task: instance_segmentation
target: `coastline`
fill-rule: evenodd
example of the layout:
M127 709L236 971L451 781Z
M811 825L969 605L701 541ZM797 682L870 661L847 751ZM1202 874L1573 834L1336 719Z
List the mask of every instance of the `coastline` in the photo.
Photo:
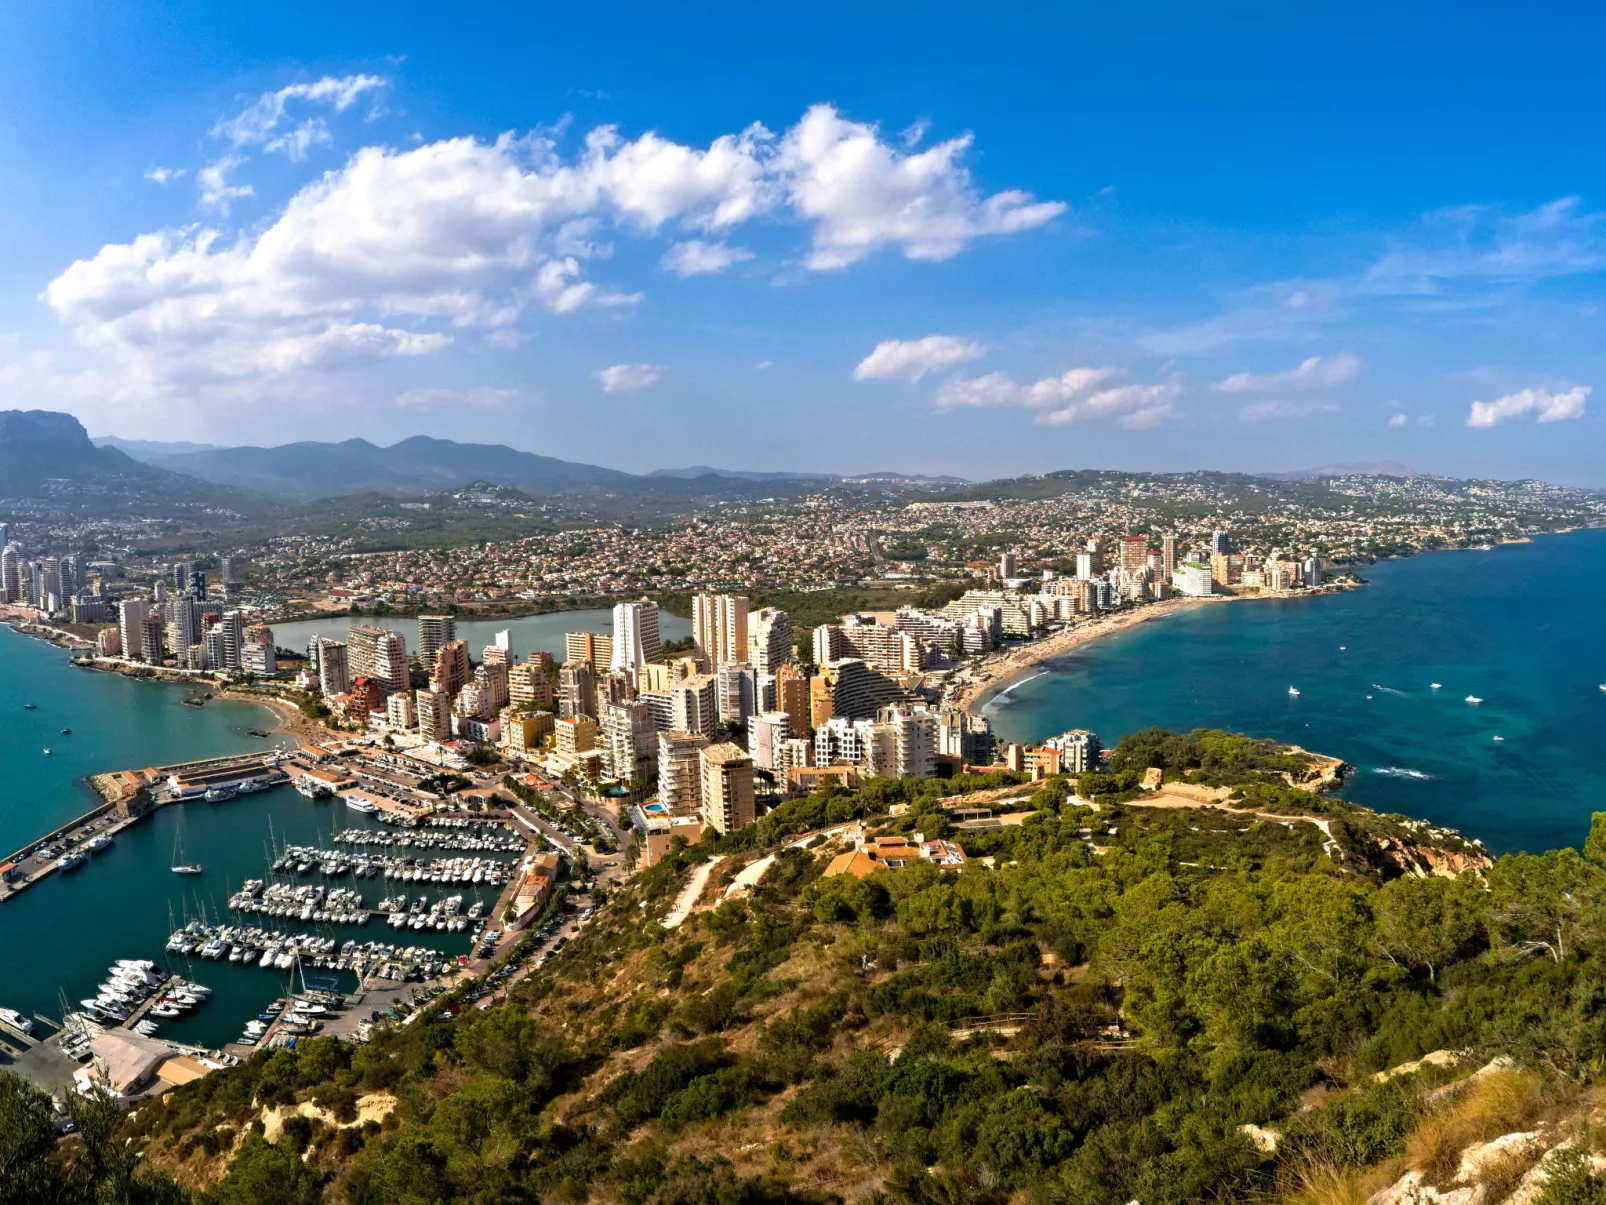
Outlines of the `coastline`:
M966 683L944 700L969 715L978 715L985 702L1019 681L1031 669L1082 646L1153 620L1165 618L1196 606L1272 600L1294 600L1329 596L1357 588L1352 585L1333 585L1305 591L1281 593L1229 594L1168 599L1096 619L992 655L981 663L980 670L989 676L980 681Z

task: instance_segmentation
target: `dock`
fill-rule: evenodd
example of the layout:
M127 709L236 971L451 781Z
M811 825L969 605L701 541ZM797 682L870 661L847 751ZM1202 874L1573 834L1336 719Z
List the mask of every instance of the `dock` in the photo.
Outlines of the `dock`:
M36 857L37 850L49 846L75 847L95 836L114 836L160 807L186 801L170 797L163 785L172 777L216 776L221 774L280 773L270 763L271 754L251 753L205 759L194 762L93 775L89 781L103 802L0 859L0 904L57 870L56 859Z

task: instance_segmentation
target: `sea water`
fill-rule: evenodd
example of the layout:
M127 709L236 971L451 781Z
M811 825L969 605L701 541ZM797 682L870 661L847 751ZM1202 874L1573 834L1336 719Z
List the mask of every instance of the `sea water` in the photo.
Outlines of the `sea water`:
M1103 638L1046 663L981 704L1002 739L1032 742L1073 727L1093 729L1107 745L1129 732L1156 725L1175 730L1210 727L1275 738L1343 759L1356 767L1342 794L1359 804L1452 826L1498 850L1539 850L1583 843L1593 810L1606 810L1600 755L1606 746L1606 636L1606 530L1587 530L1482 550L1435 552L1361 568L1367 586L1343 594L1201 605Z

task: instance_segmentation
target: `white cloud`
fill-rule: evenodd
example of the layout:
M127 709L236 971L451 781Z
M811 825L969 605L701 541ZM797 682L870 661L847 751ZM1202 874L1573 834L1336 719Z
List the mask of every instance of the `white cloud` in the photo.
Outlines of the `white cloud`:
M838 268L883 247L928 260L954 254L973 238L1031 228L1064 210L1014 192L979 195L960 161L968 137L915 153L882 142L876 127L845 121L830 106L816 106L781 139L757 124L695 148L649 133L628 141L613 126L592 130L576 155L560 154L553 134L449 139L405 149L369 146L303 185L278 212L240 234L200 225L170 227L107 246L67 267L46 287L44 298L80 344L99 350L148 397L203 397L207 389L311 370L440 351L471 329L495 347L514 342L519 321L532 309L559 314L636 305L643 295L592 281L589 268L611 252L606 233L648 238L669 227L688 234L665 256L668 269L688 274L730 265L750 253L714 236L754 219L801 220L812 227L811 267ZM214 131L235 147L274 146L293 154L318 137L308 106L338 113L383 85L379 77L351 75L269 92ZM196 173L203 206L221 216L253 189L232 180L243 156L230 152ZM277 385L304 395L306 379Z
M604 391L609 393L639 390L651 386L659 380L665 371L665 365L636 363L614 365L603 369L596 374Z
M293 160L301 160L312 146L329 143L332 137L322 117L296 119L291 116L291 109L315 105L343 112L364 94L381 88L386 80L377 76L359 74L341 77L325 77L315 82L294 84L262 95L233 118L219 122L211 132L238 147L260 146L269 151L282 151Z
M955 378L944 382L937 392L937 405L942 408L965 406L1019 406L1037 409L1036 424L1043 426L1061 426L1087 419L1107 418L1126 428L1152 427L1173 413L1180 386L1174 381L1143 385L1129 384L1098 388L1119 374L1113 368L1077 368L1024 386L1002 372L975 378Z
M144 178L149 181L164 185L171 181L182 177L187 174L186 169L174 169L161 166L157 166L150 169L144 174Z
M698 275L718 274L734 264L753 259L752 252L717 241L691 240L673 245L661 260L662 266L683 278Z
M1554 393L1544 389L1530 388L1502 396L1490 402L1476 401L1471 404L1467 425L1476 428L1490 428L1503 421L1536 412L1540 423L1544 423L1576 419L1583 415L1587 398L1593 390L1588 386L1576 386L1565 392Z
M836 270L852 264L883 247L894 246L912 260L942 260L954 256L975 238L1020 232L1042 226L1067 210L1062 202L1038 202L1028 193L1009 189L983 198L960 160L972 142L970 134L954 138L917 153L904 153L881 139L878 126L846 120L831 105L815 105L781 141L778 163L791 205L801 216L815 222L813 249L805 262L813 270Z
M495 409L517 400L522 396L519 390L486 386L467 389L441 388L428 388L408 390L396 395L392 402L396 407L407 409L426 409L453 408L465 406L477 409Z
M757 362L755 368L759 370L767 370L775 367L774 361L766 359Z
M1388 426L1391 428L1400 428L1406 426L1408 421L1406 414L1395 414L1388 419Z
M895 379L916 382L928 373L980 358L986 354L986 348L978 343L946 335L933 335L915 340L886 340L879 343L856 367L853 374L854 380Z
M201 192L200 203L203 208L215 210L223 215L227 216L232 201L254 195L254 189L248 185L230 185L227 177L245 161L238 156L226 156L196 172L196 180Z
M1378 294L1436 294L1459 282L1527 282L1606 270L1606 213L1584 211L1579 197L1570 196L1515 214L1487 205L1462 205L1425 214L1421 224L1369 269L1359 285L1360 291Z
M1284 372L1261 375L1246 373L1234 374L1213 386L1217 391L1230 394L1330 387L1354 379L1360 371L1361 361L1349 352L1330 357L1313 356L1304 360L1295 368Z

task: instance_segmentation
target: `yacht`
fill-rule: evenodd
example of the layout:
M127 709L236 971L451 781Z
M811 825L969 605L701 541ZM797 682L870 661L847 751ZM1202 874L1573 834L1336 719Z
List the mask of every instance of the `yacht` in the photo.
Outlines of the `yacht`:
M1291 697L1295 697L1299 696L1301 692L1295 687L1291 685L1288 689L1288 693Z
M346 797L345 804L348 809L364 814L373 814L378 811L377 807L371 802L354 796Z
M1503 742L1504 740L1503 736L1498 735L1494 735L1492 738L1493 741L1498 742Z
M32 1021L17 1011L5 1008L0 1008L0 1022L14 1030L30 1035L34 1032L34 1025Z
M1437 690L1441 688L1441 683L1434 682L1430 684L1430 689ZM1603 686L1602 689L1606 691L1606 686Z
M56 869L63 871L68 871L81 867L87 858L82 852L75 850L60 857L56 863Z
M92 838L86 843L85 848L90 853L100 852L110 847L114 841L110 835L101 834Z
M1481 697L1469 694L1465 699L1466 703L1473 705L1481 704L1483 700Z
M71 728L64 728L59 731L63 735L69 735L73 732Z
M25 710L35 710L38 706L32 702L23 704Z
M52 752L50 748L44 747L42 751L44 756L51 756Z

